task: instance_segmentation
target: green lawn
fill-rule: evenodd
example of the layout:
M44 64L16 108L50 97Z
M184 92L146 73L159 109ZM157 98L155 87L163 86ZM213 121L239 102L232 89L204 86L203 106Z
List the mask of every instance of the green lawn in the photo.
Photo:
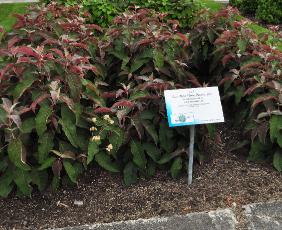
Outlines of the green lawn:
M213 0L203 0L201 1L205 7L209 8L213 11L215 12L218 11L223 7L224 7L224 5L220 3L216 2Z
M11 30L11 29L13 25L16 21L16 18L12 15L15 13L17 13L22 14L26 12L26 7L30 4L26 3L13 3L11 4L0 4L0 25L7 31Z

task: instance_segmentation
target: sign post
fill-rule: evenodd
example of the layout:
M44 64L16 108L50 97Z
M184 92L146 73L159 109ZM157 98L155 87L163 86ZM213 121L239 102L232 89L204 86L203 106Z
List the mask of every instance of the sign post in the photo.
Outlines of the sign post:
M188 151L189 160L188 165L188 184L190 185L192 182L193 167L194 151L195 129L195 125L200 124L204 124L224 122L224 118L219 94L218 87L206 87L204 88L192 88L188 89L168 90L164 91L169 127L186 126L190 126L190 141Z

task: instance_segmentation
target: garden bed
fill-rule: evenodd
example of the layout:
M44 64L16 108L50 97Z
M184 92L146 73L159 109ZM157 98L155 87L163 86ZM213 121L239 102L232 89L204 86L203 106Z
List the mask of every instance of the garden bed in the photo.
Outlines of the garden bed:
M102 171L96 168L86 173L79 182L77 187L64 187L57 193L46 192L42 194L34 193L31 198L18 198L13 195L9 199L1 200L0 205L1 212L6 214L0 216L0 229L40 229L54 227L62 227L104 222L143 218L149 218L155 216L168 216L176 214L184 214L197 211L204 211L233 206L236 202L238 208L245 204L282 198L282 176L269 165L248 162L242 153L231 153L227 151L237 142L238 132L230 129L230 124L223 124L220 130L223 146L215 146L210 142L209 161L200 166L196 163L193 183L191 187L187 187L186 175L182 175L179 180L172 180L167 171L160 171L152 178L148 180L141 180L137 184L127 187L123 185L121 176ZM83 206L75 205L75 201L83 202Z

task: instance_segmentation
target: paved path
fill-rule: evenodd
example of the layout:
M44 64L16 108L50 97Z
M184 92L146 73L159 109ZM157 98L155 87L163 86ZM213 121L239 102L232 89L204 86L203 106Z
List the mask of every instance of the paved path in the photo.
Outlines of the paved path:
M245 220L244 224L238 222L235 213L232 209L223 209L215 211L207 212L194 213L183 216L176 216L164 218L159 218L143 219L127 221L116 222L105 224L98 224L83 226L61 228L52 230L237 230L241 229L256 230L282 230L282 200L266 203L260 203L243 206L241 213Z

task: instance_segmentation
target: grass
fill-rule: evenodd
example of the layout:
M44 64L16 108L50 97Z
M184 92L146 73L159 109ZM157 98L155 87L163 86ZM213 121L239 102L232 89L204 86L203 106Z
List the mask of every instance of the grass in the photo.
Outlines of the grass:
M224 8L224 4L217 2L216 2L213 0L201 0L201 3L206 7L210 9L211 9L211 11L215 12L219 11L223 6Z
M26 3L13 3L9 4L0 4L0 25L7 31L11 30L16 21L16 18L12 15L16 13L22 14L26 12L27 11L26 7L30 4Z

